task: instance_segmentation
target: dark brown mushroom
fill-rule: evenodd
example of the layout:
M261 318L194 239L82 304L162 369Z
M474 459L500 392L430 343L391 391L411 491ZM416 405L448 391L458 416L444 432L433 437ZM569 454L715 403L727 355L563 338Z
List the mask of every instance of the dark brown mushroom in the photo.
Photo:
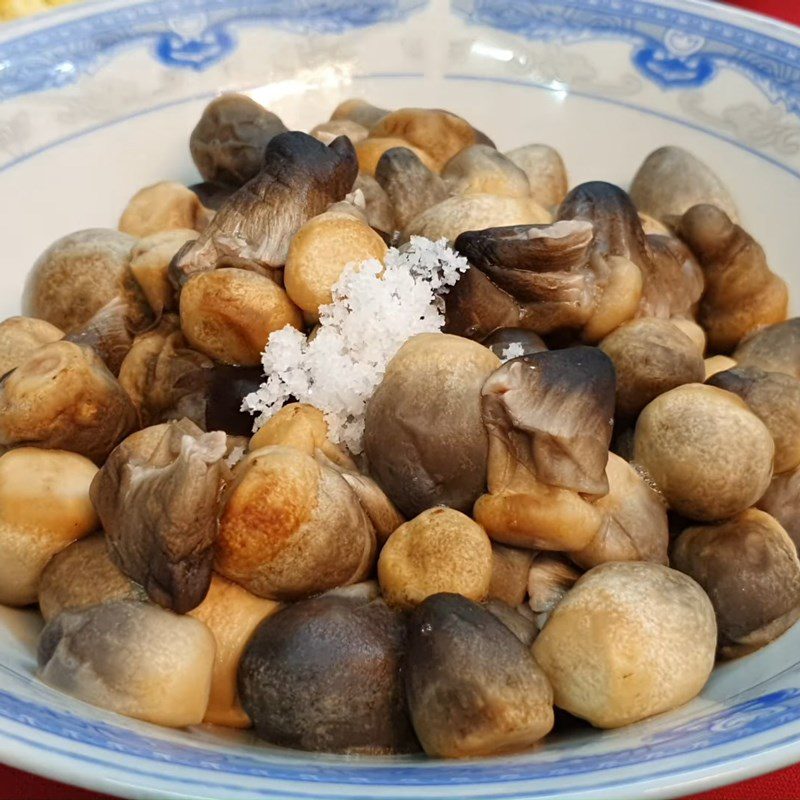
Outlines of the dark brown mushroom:
M800 379L800 317L796 317L761 329L742 340L734 352L734 358L739 365L749 367L757 367L770 372L782 372Z
M373 176L365 174L359 174L353 188L354 192L361 191L364 199L366 220L371 227L380 233L390 235L399 227L396 218L394 206L387 193Z
M253 416L242 410L242 403L245 396L257 390L264 380L262 367L239 367L217 364L211 369L208 396L205 412L205 429L210 430L222 430L231 435L250 436L253 430Z
M221 460L226 450L225 434L218 432L205 434L191 422L185 420L147 428L129 437L113 452L92 483L91 497L105 531L112 559L125 574L143 586L152 600L162 606L184 614L201 603L211 580L213 556L212 548L216 537L222 470Z
M412 613L409 624L405 678L410 711L415 730L426 753L434 757L480 756L528 748L548 733L553 725L552 688L529 650L507 626L479 604L455 594L438 594L427 599Z
M716 613L720 648L723 656L732 657L746 654L765 645L786 631L800 616L800 563L794 543L776 520L762 510L748 509L727 521L714 525L687 528L680 536L672 549L672 560L675 567L695 579L710 597Z
M205 182L200 182L187 187L195 193L203 206L215 212L219 210L224 203L235 191L235 187L226 186Z
M272 744L314 751L354 753L405 753L419 749L407 713L401 667L405 635L403 618L379 600L367 602L357 598L329 595L293 604L268 618L258 627L240 663L238 683L242 705L253 720L257 734Z

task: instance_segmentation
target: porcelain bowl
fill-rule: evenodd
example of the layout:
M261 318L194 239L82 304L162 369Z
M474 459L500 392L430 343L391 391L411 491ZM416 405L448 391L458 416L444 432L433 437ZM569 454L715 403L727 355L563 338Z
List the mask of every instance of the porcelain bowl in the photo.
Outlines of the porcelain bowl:
M359 95L385 107L434 106L460 112L505 148L536 141L551 143L563 153L573 183L602 178L626 186L646 153L666 143L693 150L722 176L739 203L743 223L764 245L771 263L800 293L797 253L800 194L800 30L714 4L675 0L385 0L113 0L80 4L0 28L0 216L3 246L0 273L0 313L16 314L26 273L38 254L55 238L83 227L114 226L129 197L142 186L164 179L195 182L187 137L207 100L224 89L242 89L278 113L291 127L306 129L325 119L340 100ZM208 728L174 732L107 713L48 689L35 680L35 641L41 624L35 611L1 609L0 622L0 760L53 778L124 797L301 800L436 798L504 800L672 797L749 777L800 760L800 626L754 655L719 666L701 696L683 708L624 729L605 733L586 728L549 739L535 751L507 757L448 762L410 758L360 758L319 755L270 748L244 733Z

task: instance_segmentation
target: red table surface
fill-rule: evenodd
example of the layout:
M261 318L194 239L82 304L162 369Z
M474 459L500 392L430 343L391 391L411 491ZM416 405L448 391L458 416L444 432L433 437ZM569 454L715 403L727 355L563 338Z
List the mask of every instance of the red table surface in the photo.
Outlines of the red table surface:
M800 764L753 780L694 796L685 800L800 800ZM0 765L0 800L111 800L103 795L78 789L73 787L45 780L33 775ZM772 16L800 25L800 0L732 0L731 4Z

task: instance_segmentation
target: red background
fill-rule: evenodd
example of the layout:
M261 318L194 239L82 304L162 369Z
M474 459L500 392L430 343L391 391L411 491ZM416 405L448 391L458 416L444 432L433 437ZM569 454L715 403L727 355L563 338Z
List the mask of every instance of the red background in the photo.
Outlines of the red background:
M800 765L754 780L695 796L690 800L800 800ZM14 769L0 766L0 800L105 800L104 796L45 780ZM800 0L736 0L732 4L780 18L800 25Z

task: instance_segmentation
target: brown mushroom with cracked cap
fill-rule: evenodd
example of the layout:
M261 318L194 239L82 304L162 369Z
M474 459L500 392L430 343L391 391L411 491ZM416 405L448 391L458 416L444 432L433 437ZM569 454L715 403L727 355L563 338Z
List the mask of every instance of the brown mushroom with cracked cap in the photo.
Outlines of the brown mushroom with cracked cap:
M733 355L737 363L742 366L754 366L770 372L782 372L800 379L800 317L796 317L761 329L751 334L740 342Z
M0 377L5 375L25 361L35 350L44 345L58 341L64 337L63 331L44 320L28 317L17 316L8 318L0 322Z
M761 327L786 320L788 308L788 289L786 283L770 270L763 249L749 234L736 224L721 210L711 205L697 205L688 210L678 222L677 232L695 254L704 272L705 288L699 307L699 321L706 331L709 344L713 351L727 353L734 349L744 337Z
M729 215L733 221L737 219L736 206L728 190L717 175L703 162L687 150L676 146L664 146L650 153L639 168L633 180L630 192L633 200L639 210L662 221L683 214L693 206L706 203L716 206Z
M604 518L599 531L585 548L569 553L570 559L585 569L613 561L646 561L668 565L669 530L666 505L663 499L628 462L614 453L610 453L606 471L609 483L609 493L594 503L595 508L603 513Z
M454 155L444 166L441 172L441 176L449 192L456 195L471 194L488 194L515 197L531 197L530 185L526 173L510 159L488 145L476 144L463 149Z
M253 451L235 467L233 481L226 487L216 549L215 570L259 596L280 600L297 600L335 587L362 581L373 568L376 545L374 529L354 493L340 474L297 449L283 446L269 446Z
M733 393L742 398L753 412L763 421L775 442L774 470L776 474L791 470L800 465L800 380L782 373L768 372L755 367L738 367L718 373L707 380L708 384Z
M143 586L152 601L179 613L185 613L202 603L210 584L222 478L222 459L227 449L223 432L204 433L187 419L147 428L132 435L115 449L92 483L91 497L105 531L111 557L124 573Z
M118 225L120 231L140 239L160 232L176 229L192 229L200 233L206 228L213 217L215 213L202 205L197 194L183 184L170 181L163 181L139 190L131 199L123 212Z
M533 645L534 656L552 683L556 706L601 728L617 728L678 707L695 697L707 682L714 664L717 634L713 605L698 584L688 576L659 564L633 562L604 564L588 571L554 609Z
M50 449L68 450L85 456L101 464L114 447L138 425L138 418L135 407L125 391L93 350L67 341L59 341L38 348L24 363L0 380L0 447L28 445Z
M407 753L419 750L408 716L401 664L405 640L405 619L382 601L330 593L283 608L260 624L247 648L239 670L239 690L243 706L253 720L257 734L271 744L321 752L376 754Z
M691 519L710 521L727 518L753 505L764 493L772 476L775 447L768 429L738 396L715 387L698 384L687 384L662 394L645 407L637 421L634 445L634 462L643 468L673 510Z
M187 245L175 256L170 267L170 277L175 285L182 286L193 274L222 267L246 267L267 270L284 266L292 238L305 222L324 211L333 203L342 200L351 190L358 172L358 165L352 143L345 137L339 137L327 147L309 135L299 132L277 134L268 144L260 172L234 193L222 206L212 221L195 242Z
M111 560L103 534L96 534L77 540L51 558L42 573L38 591L39 609L46 623L65 611L74 611L101 603L122 600L145 602L148 597L143 587L126 576Z
M404 515L411 517L430 507L444 505L467 512L484 488L488 447L487 437L481 421L480 394L484 381L500 363L495 355L482 346L457 336L432 333L414 336L406 342L388 364L383 379L367 405L365 424L365 447L372 475Z
M180 316L182 332L191 346L214 360L233 365L252 366L259 364L270 334L288 325L298 329L304 328L301 313L284 290L268 278L248 270L225 268L196 274L184 286L180 296Z
M488 595L492 574L492 550L489 538L481 527L464 514L449 508L438 507L427 510L395 530L382 548L378 562L378 577L383 598L391 605L404 609L413 608L427 597L443 592L456 593L477 601L485 600Z
M619 416L629 419L634 418L653 399L666 391L687 383L698 383L704 381L705 371L702 355L690 339L668 320L652 318L641 318L623 324L601 341L600 348L614 363L616 374L616 411Z
M527 582L531 564L536 554L531 550L506 546L492 541L492 566L488 597L502 601L510 606L514 607L524 602L527 592Z
M246 647L261 622L281 608L276 602L254 596L243 588L214 573L207 595L202 603L190 612L190 616L203 622L213 634L217 646L208 705L203 719L204 723L235 728L248 728L253 724L242 707L238 696L237 679L238 670Z
M142 238L134 246L131 252L130 269L154 313L158 316L164 311L173 311L177 309L177 301L174 288L169 279L169 266L176 253L188 242L196 240L198 235L196 231L185 229L176 229L159 232Z
M552 688L528 649L505 625L486 609L464 597L452 594L439 594L429 598L414 610L409 621L405 677L409 707L414 728L425 751L429 756L450 758L487 755L526 749L550 732L553 725Z
M559 551L579 550L587 546L600 529L603 514L582 495L602 496L609 491L605 472L613 421L614 371L611 360L597 348L580 347L544 352L507 362L485 382L482 392L482 417L489 435L488 492L477 500L473 515L493 539L509 545Z
M369 136L369 129L355 121L347 119L337 119L319 124L310 130L310 135L322 142L323 144L328 145L339 136L346 136L355 145Z
M531 196L545 207L557 206L562 202L567 193L569 185L566 167L558 151L548 145L540 144L531 144L506 152L505 156L526 173L529 183Z
M353 188L354 192L361 191L364 198L366 220L371 227L385 234L392 234L398 226L393 205L387 193L373 176L360 173L356 180Z
M800 466L792 470L774 476L769 486L757 503L758 508L766 512L777 520L795 544L796 548L800 551Z
M236 93L225 93L211 101L206 107L191 134L189 142L192 158L204 180L216 184L239 187L257 175L262 167L266 148L272 138L288 130L279 117L245 95Z
M800 616L800 563L795 545L778 522L767 513L754 509L748 509L722 523L688 528L683 531L672 548L672 561L675 568L689 575L700 584L710 598L716 613L720 653L723 657L732 658L747 654L764 646L788 630Z
M98 468L87 459L71 452L21 447L0 455L0 602L7 605L24 606L36 601L42 574L50 559L72 543L97 529L98 520L89 497L89 487Z
M87 229L62 237L41 254L33 266L27 278L23 300L23 311L26 315L42 319L69 333L86 323L104 306L117 297L122 297L128 307L128 317L135 328L150 320L151 314L149 307L130 270L131 251L136 242L134 238L118 231L102 229Z
M331 117L331 121L349 120L370 129L389 113L389 111L375 106L360 98L352 98L341 102L333 111Z
M208 702L215 651L214 637L203 623L189 617L173 614L148 603L116 601L64 612L48 623L41 635L38 648L38 674L43 682L78 699L120 714L160 725L177 728L199 724L203 719Z

